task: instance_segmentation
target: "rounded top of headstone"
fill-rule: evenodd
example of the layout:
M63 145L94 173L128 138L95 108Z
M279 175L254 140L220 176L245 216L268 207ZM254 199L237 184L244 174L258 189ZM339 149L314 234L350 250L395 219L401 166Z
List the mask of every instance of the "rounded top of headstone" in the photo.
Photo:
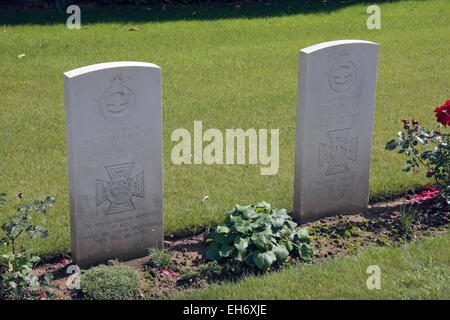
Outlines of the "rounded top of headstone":
M329 48L335 46L343 45L348 44L362 44L373 45L378 46L378 44L376 43L364 40L334 40L336 41L332 41L324 42L307 47L300 50L300 52L308 54L327 48Z
M64 74L67 78L71 78L92 72L101 70L114 68L131 67L143 67L160 69L160 67L152 63L145 62L129 61L121 61L117 62L111 62L95 64L79 68L65 72Z

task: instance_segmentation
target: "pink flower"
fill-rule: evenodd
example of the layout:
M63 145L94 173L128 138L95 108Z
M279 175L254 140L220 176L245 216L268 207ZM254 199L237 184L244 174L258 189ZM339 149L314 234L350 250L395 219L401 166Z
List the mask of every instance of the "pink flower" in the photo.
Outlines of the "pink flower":
M61 263L67 263L68 261L68 259L64 258L63 258L58 261Z
M39 297L39 300L42 300L48 298L44 295L43 295Z
M178 278L179 276L179 274L177 273L173 273L171 274L172 278Z
M169 273L169 271L167 270L161 270L161 273L165 275L168 275Z
M421 204L428 200L432 200L436 202L437 201L437 197L440 193L441 191L432 186L430 187L429 187L425 185L424 187L424 191L409 197L408 201L411 203L416 203Z

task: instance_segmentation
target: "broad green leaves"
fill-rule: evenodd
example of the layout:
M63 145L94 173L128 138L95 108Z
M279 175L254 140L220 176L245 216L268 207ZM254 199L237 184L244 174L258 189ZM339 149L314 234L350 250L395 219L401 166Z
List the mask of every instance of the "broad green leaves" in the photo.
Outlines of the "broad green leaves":
M250 240L249 238L244 238L238 235L237 235L234 240L234 245L239 252L244 252L247 248L249 244Z
M233 209L228 211L224 224L217 227L216 232L209 234L206 240L209 245L205 253L207 259L219 261L224 261L234 260L264 270L268 270L272 265L285 263L289 259L290 253L299 257L305 261L311 260L314 254L310 245L310 238L306 227L297 229L297 225L288 214L286 209L272 209L270 204L264 201L254 205L246 205L242 206L238 205Z
M289 252L284 244L279 244L273 249L277 262L282 263L286 262L289 256Z
M272 236L266 232L261 232L255 233L251 236L251 240L256 247L263 250L271 250L273 246L271 240L272 240Z
M225 226L218 226L217 231L217 233L225 233L225 234L230 232L229 228Z
M234 250L235 250L234 245L231 245L227 243L222 243L222 244L219 249L219 255L221 258L225 258L230 256Z
M262 251L258 250L253 253L253 260L256 266L260 269L264 270L268 270L272 264L276 261L276 257L273 251Z
M304 228L300 228L296 231L291 233L290 238L291 241L295 242L297 241L306 243L310 243L310 238L307 229L307 227L302 227Z
M312 260L313 254L314 254L310 244L303 243L298 247L297 248L297 252L300 258L305 261L309 261Z
M206 249L205 254L206 258L210 260L220 260L221 258L220 254L219 256L219 251L220 243L216 242L214 242Z

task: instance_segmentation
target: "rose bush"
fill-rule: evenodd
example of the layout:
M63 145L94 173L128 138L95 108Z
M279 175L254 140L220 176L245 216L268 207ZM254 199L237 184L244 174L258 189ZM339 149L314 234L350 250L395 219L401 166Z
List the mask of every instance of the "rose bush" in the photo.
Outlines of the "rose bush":
M443 105L436 107L434 111L436 120L439 124L437 130L430 130L420 126L419 121L412 119L411 123L408 119L402 119L404 131L399 131L396 139L393 139L386 143L385 149L390 150L398 149L399 154L403 153L408 159L403 170L407 172L411 170L418 171L419 166L423 166L427 168L426 177L434 179L434 186L430 189L427 188L418 195L408 195L409 199L417 203L431 202L435 206L439 208L449 207L450 203L450 135L441 130L447 130L447 126L450 126L450 100L447 100Z

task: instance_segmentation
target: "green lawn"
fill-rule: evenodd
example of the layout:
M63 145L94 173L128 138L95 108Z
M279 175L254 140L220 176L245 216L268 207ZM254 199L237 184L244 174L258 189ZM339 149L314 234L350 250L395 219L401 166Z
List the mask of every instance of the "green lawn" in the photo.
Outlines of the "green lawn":
M361 39L373 41L380 45L370 197L374 200L397 194L426 181L422 173L414 175L401 172L404 159L391 152L384 152L385 142L395 136L404 117L415 117L428 126L435 126L433 108L449 99L450 78L449 41L450 27L445 13L450 8L447 0L409 1L380 4L382 30L366 29L367 3L334 10L297 8L273 11L277 14L271 17L267 8L251 9L243 5L239 10L233 6L205 9L177 9L178 18L168 18L170 9L160 10L127 11L121 15L116 12L89 12L82 9L82 30L68 30L65 25L66 14L52 12L20 14L0 11L0 93L2 100L0 111L0 192L7 192L9 201L6 207L1 209L0 223L18 202L13 195L22 190L27 200L52 194L58 203L49 215L40 217L38 221L49 229L50 239L39 240L38 245L42 253L67 252L70 248L68 188L62 72L100 62L126 60L149 61L161 66L163 79L164 214L166 235L190 233L222 221L226 210L238 203L254 203L264 200L279 208L292 208L298 51L302 48L320 42L340 39ZM171 163L171 149L177 143L170 140L172 130L184 127L193 133L194 119L203 121L203 129L250 128L280 129L280 166L278 174L271 176L260 176L260 165L175 165ZM208 207L201 205L199 200L209 194ZM140 31L126 31L130 27L137 27ZM26 54L21 60L18 54Z
M336 258L332 262L295 266L282 271L262 276L249 276L238 282L215 285L186 294L179 294L169 297L173 299L198 299L202 300L213 299L261 300L278 299L443 299L450 300L450 257L448 250L450 243L450 235L448 232L432 239L411 243L401 247L375 247L362 250L357 256ZM374 273L366 274L367 268L372 265L377 265L380 269L380 289L369 290L365 282Z

